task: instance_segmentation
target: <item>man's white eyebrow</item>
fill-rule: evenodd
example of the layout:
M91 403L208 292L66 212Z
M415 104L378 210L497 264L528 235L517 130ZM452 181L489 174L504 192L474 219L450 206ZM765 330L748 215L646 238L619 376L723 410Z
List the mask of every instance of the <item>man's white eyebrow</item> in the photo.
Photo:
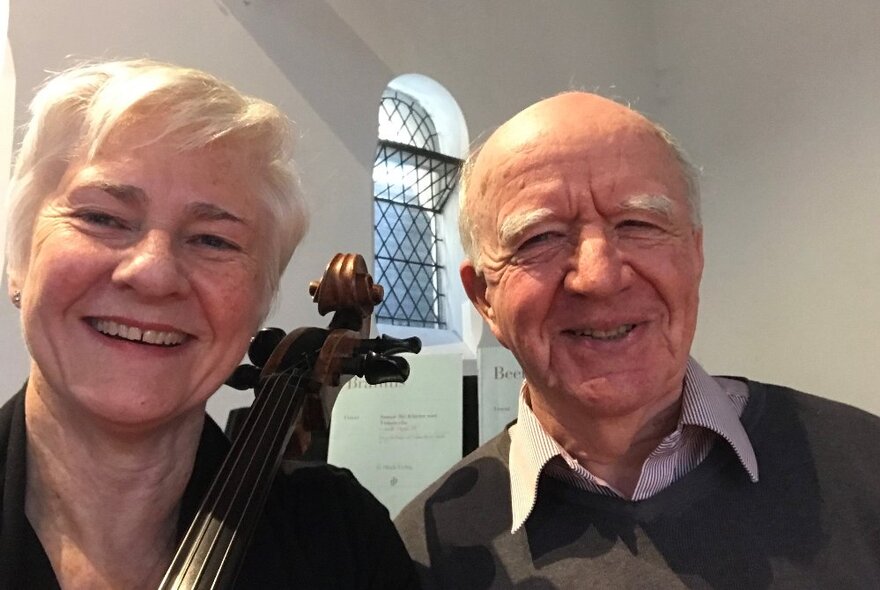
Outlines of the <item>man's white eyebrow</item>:
M621 209L626 210L645 211L660 214L668 218L672 218L674 209L674 204L672 200L665 195L659 194L639 194L628 197L619 205Z
M501 244L507 244L511 242L527 228L531 226L544 221L554 216L554 211L546 207L537 209L513 214L505 218L500 225L499 230L499 239Z

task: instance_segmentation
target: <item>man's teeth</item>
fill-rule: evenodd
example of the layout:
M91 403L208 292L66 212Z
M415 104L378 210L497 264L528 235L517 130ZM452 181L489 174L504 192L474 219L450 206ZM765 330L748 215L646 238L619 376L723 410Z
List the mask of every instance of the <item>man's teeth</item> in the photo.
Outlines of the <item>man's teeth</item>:
M577 335L599 340L611 340L618 339L623 337L635 328L635 324L624 324L615 329L603 331L604 330L591 329L576 331L575 334Z
M143 342L156 345L171 346L179 344L185 339L185 334L178 332L169 332L153 330L142 330L139 328L122 324L109 320L92 320L91 323L95 329L104 334L128 340Z

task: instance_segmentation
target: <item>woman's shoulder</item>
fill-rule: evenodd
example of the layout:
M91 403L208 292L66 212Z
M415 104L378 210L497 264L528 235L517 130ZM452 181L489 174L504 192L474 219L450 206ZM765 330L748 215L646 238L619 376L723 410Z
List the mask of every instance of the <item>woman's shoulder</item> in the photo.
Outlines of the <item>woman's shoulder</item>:
M324 464L287 464L278 475L267 506L267 516L272 523L274 538L287 546L286 555L300 555L300 575L311 571L315 580L334 581L319 587L350 588L415 588L417 584L412 564L400 538L390 519L388 510L346 469Z
M277 478L273 496L281 500L288 509L308 507L308 518L324 511L330 511L336 514L354 511L366 518L373 517L388 519L388 511L368 490L361 485L350 470L327 464L285 462Z

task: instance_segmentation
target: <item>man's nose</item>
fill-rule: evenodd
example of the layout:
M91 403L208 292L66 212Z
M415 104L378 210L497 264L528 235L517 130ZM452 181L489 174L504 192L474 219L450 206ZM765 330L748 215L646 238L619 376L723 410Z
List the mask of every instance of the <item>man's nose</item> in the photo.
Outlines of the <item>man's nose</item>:
M624 289L631 271L624 262L622 255L614 239L601 230L587 232L583 237L573 253L570 265L565 277L565 286L568 291L584 295L599 297L613 295Z
M173 239L165 231L153 230L144 234L139 241L128 248L113 273L112 278L115 283L125 285L146 297L162 297L186 295L190 288L190 282L176 251Z

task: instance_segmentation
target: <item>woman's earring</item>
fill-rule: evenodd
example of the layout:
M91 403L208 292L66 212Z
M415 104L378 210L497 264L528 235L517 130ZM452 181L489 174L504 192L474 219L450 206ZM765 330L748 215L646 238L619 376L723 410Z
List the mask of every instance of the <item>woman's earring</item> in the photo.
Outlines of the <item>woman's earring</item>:
M13 293L11 300L15 307L20 308L21 304L21 291L17 290Z

